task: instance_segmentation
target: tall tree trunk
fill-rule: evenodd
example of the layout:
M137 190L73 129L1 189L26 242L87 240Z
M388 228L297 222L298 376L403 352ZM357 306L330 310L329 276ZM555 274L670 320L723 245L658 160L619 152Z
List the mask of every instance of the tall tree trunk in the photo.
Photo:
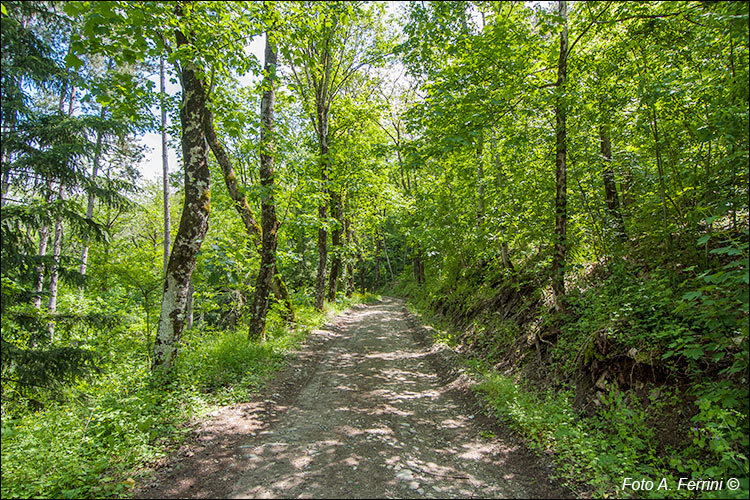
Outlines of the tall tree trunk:
M198 75L198 69L193 62L186 61L182 65L181 77L183 96L181 110L183 166L185 170L185 198L178 230L168 263L157 333L154 346L152 365L153 371L168 372L173 364L181 338L185 320L185 308L191 276L196 264L196 257L207 231L210 208L210 174L206 158L206 146L203 131L205 108L205 85ZM190 44L182 31L176 30L175 34L178 48Z
M483 134L481 134L477 142L476 149L477 175L477 226L481 229L484 216L485 209L484 206L484 178L483 161L484 141Z
M348 297L354 290L354 265L353 265L350 253L352 246L352 227L349 221L349 217L345 215L344 218L344 234L346 238L346 251L344 255L346 264L343 270L344 294Z
M389 273L391 277L391 284L395 283L395 279L388 253L387 248L385 237L383 236L382 240L384 252L386 258L386 262L388 267Z
M58 291L59 270L63 233L63 222L61 218L58 218L55 227L55 234L53 244L53 262L50 277L50 281L48 309L52 316L56 311L56 307ZM50 343L53 340L55 325L53 318L49 324ZM59 192L59 199L64 201L65 191L61 184Z
M168 154L167 135L166 128L167 124L166 111L165 74L164 63L164 59L160 57L160 96L161 118L162 168L163 166L163 194L164 228L163 259L163 269L166 274L169 257L171 238L171 226L169 196L169 177Z
M262 228L255 218L245 196L240 190L236 175L229 157L217 137L213 123L213 116L211 110L206 110L206 119L204 129L207 141L222 170L225 184L236 209L242 220L247 233L250 238L252 247L261 255L262 245ZM285 307L284 316L286 321L293 322L295 318L294 310L288 290L276 268L274 268L271 289L277 299L283 302Z
M367 288L366 285L366 273L365 262L362 255L361 250L358 254L358 263L359 275L360 289L360 293L364 294Z
M327 233L325 225L327 220L328 177L328 114L323 103L318 104L319 149L321 165L321 179L323 186L323 199L318 208L319 223L320 225L318 232L318 264L316 280L315 309L322 311L325 294L325 283L327 260Z
M279 224L276 216L273 192L274 186L273 130L274 122L275 72L277 57L276 47L271 45L269 31L266 35L263 92L261 104L260 163L260 176L263 194L261 201L262 244L260 269L257 278L249 334L250 338L265 338L265 326L268 307L268 297L275 272L276 264L277 232Z
M415 247L413 250L413 271L415 279L419 285L423 285L425 281L424 272L424 264L423 253L420 248Z
M356 249L357 261L357 265L359 277L360 292L364 294L366 290L366 272L365 263L360 245L359 239L356 233L352 232L352 237Z
M354 279L354 271L350 253L353 237L353 233L349 219L346 215L344 218L344 224L346 240L346 246L347 250L346 257L347 255L345 273L345 293L348 297L355 290Z
M331 215L336 219L337 223L335 227L331 229L331 244L333 254L329 278L328 295L327 300L331 302L335 301L338 284L338 279L341 272L342 252L341 238L342 234L342 223L343 215L341 195L334 190L330 192L331 208Z
M663 161L661 153L660 141L656 111L657 110L653 107L649 110L651 111L652 131L654 139L656 160L662 204L662 210L664 229L667 236L667 247L671 252L672 244L672 233L669 229L667 204L666 195L666 188L664 180L664 176Z
M610 124L606 118L602 118L600 126L600 150L604 166L602 172L606 202L608 210L608 223L618 238L622 239L626 238L623 218L620 209L612 162L610 130Z
M101 155L103 136L101 128L96 132L96 143L92 168L92 180L96 180L98 172ZM81 263L79 269L80 274L85 275L87 270L88 255L89 249L89 237L86 235L81 253ZM89 193L87 203L86 219L93 220L94 197L93 193ZM103 121L106 115L106 107L102 106L99 119Z
M354 272L354 268L353 264L350 260L346 265L346 279L345 293L348 297L355 291Z
M211 111L207 109L205 115L204 131L208 144L213 152L216 159L222 169L223 175L228 192L234 203L235 208L241 218L247 233L251 240L252 245L260 251L262 240L262 228L255 218L246 197L240 190L236 175L231 162L226 152L216 136L213 121L213 115Z
M35 269L37 278L35 284L32 302L35 308L40 309L41 305L41 296L43 291L45 275L45 267L43 263L40 263ZM40 238L38 256L42 259L46 254L49 236L49 226L45 221L39 229L39 236ZM51 195L49 191L45 197L46 203L50 203Z
M377 290L379 286L380 282L380 261L381 241L378 235L375 235L376 243L375 266L374 270L374 274L373 291Z
M500 152L498 148L497 139L493 129L491 136L491 141L492 155L494 160L495 172L495 180L497 188L500 189L504 180L504 176L502 170ZM509 246L506 238L507 226L502 223L499 226L500 235L499 236L498 243L502 262L504 267L511 270L515 270L509 256Z
M4 206L6 202L6 198L10 187L10 178L12 158L13 157L12 152L7 150L4 140L0 140L0 164L5 169L2 173L2 181L0 191L0 207ZM15 111L10 111L7 116L4 117L2 129L2 135L5 136L16 130L17 112Z
M45 270L44 266L41 262L36 269L36 273L37 277L34 289L34 295L31 303L38 309L41 307L41 295L43 290ZM49 226L45 223L40 227L39 234L40 240L38 253L39 257L43 257L46 255L46 251L49 235Z
M564 310L563 299L565 292L565 277L567 254L567 204L566 163L567 148L566 143L566 121L567 107L564 92L566 82L568 45L567 4L566 0L559 0L559 13L563 20L563 25L560 40L560 52L558 66L557 95L555 112L556 116L556 163L555 233L554 254L552 264L552 284L555 306L558 311Z
M61 250L63 235L63 222L62 217L58 217L55 228L55 235L53 243L53 263L50 275L50 283L48 308L50 315L54 315L56 311ZM71 85L67 115L72 116L75 101L76 89L74 85ZM49 324L50 343L54 337L55 323L53 318ZM65 198L65 189L61 181L59 188L59 200L62 202ZM61 96L60 111L63 109L64 95Z
M485 240L485 230L484 223L485 211L484 188L484 167L483 163L484 149L484 134L480 130L480 135L477 140L476 149L477 194L477 214L476 224L477 230L476 239L479 243L479 245L483 245ZM485 264L484 259L480 256L478 259L478 267L483 270Z

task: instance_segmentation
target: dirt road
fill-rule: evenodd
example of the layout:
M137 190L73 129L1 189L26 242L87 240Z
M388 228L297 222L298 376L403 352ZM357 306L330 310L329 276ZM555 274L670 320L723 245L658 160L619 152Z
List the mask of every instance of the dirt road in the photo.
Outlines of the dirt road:
M265 400L225 409L203 425L196 440L154 483L137 492L140 497L323 498L466 498L474 497L535 498L570 496L566 491L548 482L547 467L479 412L468 390L457 383L425 340L424 330L416 326L399 299L385 298L381 303L349 309L323 330L315 331L292 365L281 374Z

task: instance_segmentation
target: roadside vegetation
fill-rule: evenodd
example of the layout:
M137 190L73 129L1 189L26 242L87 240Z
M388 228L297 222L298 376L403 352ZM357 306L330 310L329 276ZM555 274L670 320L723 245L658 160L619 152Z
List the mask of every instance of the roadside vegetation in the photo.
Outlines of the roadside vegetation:
M86 497L127 495L140 468L182 440L189 423L216 406L249 398L283 362L283 355L328 313L381 292L409 296L417 310L444 327L439 338L472 359L487 403L537 450L555 455L561 476L578 493L617 496L748 496L748 386L749 102L750 36L748 2L498 2L476 1L407 2L1 1L0 197L2 497ZM659 477L740 481L737 491L622 490L624 477L655 480ZM145 135L161 139L155 159L146 160Z
M562 316L543 300L543 291L531 275L518 272L496 276L495 287L484 285L465 275L449 285L433 281L420 288L406 276L395 292L411 296L410 308L436 327L434 341L462 353L466 370L478 381L474 389L486 404L487 412L517 431L532 449L555 458L556 476L577 493L605 497L745 498L748 490L747 337L720 335L716 318L738 318L737 333L747 329L747 316L738 315L748 304L736 290L743 290L743 274L736 273L737 282L722 288L709 305L692 300L696 294L674 283L666 277L651 273L646 279L617 268L607 277L604 269L590 269L570 291L570 309ZM688 490L687 481L721 481L723 486L710 491ZM624 479L655 482L653 488L623 487ZM737 489L727 489L726 480L737 478ZM742 265L741 253L729 268Z
M150 372L149 339L136 340L140 324L119 325L106 333L106 339L71 335L73 340L94 345L99 341L97 352L104 356L96 362L100 373L82 378L71 384L60 384L43 391L27 392L11 404L3 404L2 440L2 497L10 498L85 498L127 495L131 488L145 479L139 476L152 463L177 448L191 430L190 426L220 406L251 400L284 364L285 356L299 345L310 331L351 305L378 300L379 296L355 294L349 298L327 306L319 313L309 304L297 304L298 323L293 327L286 327L276 311L271 312L268 336L266 342L248 342L246 329L226 331L204 326L189 330L186 334L179 362L172 380L165 384Z

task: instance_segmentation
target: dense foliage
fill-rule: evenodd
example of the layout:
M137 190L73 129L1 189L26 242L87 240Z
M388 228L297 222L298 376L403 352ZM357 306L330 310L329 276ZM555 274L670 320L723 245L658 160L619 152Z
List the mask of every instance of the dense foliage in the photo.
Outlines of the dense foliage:
M740 491L711 493L746 495L748 468L748 72L747 5L731 2L715 4L667 2L637 4L577 3L569 11L511 4L448 2L411 6L405 31L409 36L400 49L407 68L421 84L422 99L405 114L413 136L408 168L414 172L414 207L408 220L426 257L426 286L403 285L422 309L447 321L443 338L462 345L481 358L480 387L499 414L540 447L558 453L561 475L580 489L586 482L600 495L645 494L619 489L618 479L629 474L647 478L742 478ZM560 188L559 163L561 130L567 169L567 233L559 233ZM560 302L554 283L559 241L565 243L565 294ZM492 365L505 367L505 377L493 373ZM564 32L568 49L559 54ZM565 58L566 79L559 76Z
M349 2L2 2L2 479L3 497L124 495L138 467L160 455L182 435L182 424L213 405L246 399L323 315L380 290L409 295L418 310L445 327L440 339L470 355L489 404L537 449L555 453L560 475L575 491L618 496L645 494L618 489L622 477L741 478L740 497L748 491L748 4L744 2ZM180 160L167 180L171 236L165 238L164 187L137 174L143 133L165 130ZM173 84L167 94L157 87L160 60ZM162 107L170 123L158 124Z

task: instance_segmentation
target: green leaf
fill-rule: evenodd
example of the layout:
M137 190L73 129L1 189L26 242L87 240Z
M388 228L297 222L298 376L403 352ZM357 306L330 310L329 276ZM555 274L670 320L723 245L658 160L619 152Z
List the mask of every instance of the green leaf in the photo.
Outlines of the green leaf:
M67 67L72 67L76 70L80 69L81 66L83 66L83 61L80 59L74 54L73 53L69 53L65 58L65 62Z
M710 216L705 219L706 224L710 224L720 217L717 215L713 216Z
M703 295L701 291L691 291L693 292L688 292L683 295L683 300L694 300L699 297Z
M714 254L740 255L743 252L739 249L731 246L726 246L728 247L724 247L711 250L709 253Z
M711 235L709 234L703 236L698 239L697 244L698 246L703 245L710 239Z
M107 95L109 94L104 93L104 94L99 95L96 97L96 101L101 104L105 105L109 104L112 100L111 96Z
M699 346L694 346L696 347L691 347L683 351L683 354L688 358L696 360L700 358L704 353L703 347Z

